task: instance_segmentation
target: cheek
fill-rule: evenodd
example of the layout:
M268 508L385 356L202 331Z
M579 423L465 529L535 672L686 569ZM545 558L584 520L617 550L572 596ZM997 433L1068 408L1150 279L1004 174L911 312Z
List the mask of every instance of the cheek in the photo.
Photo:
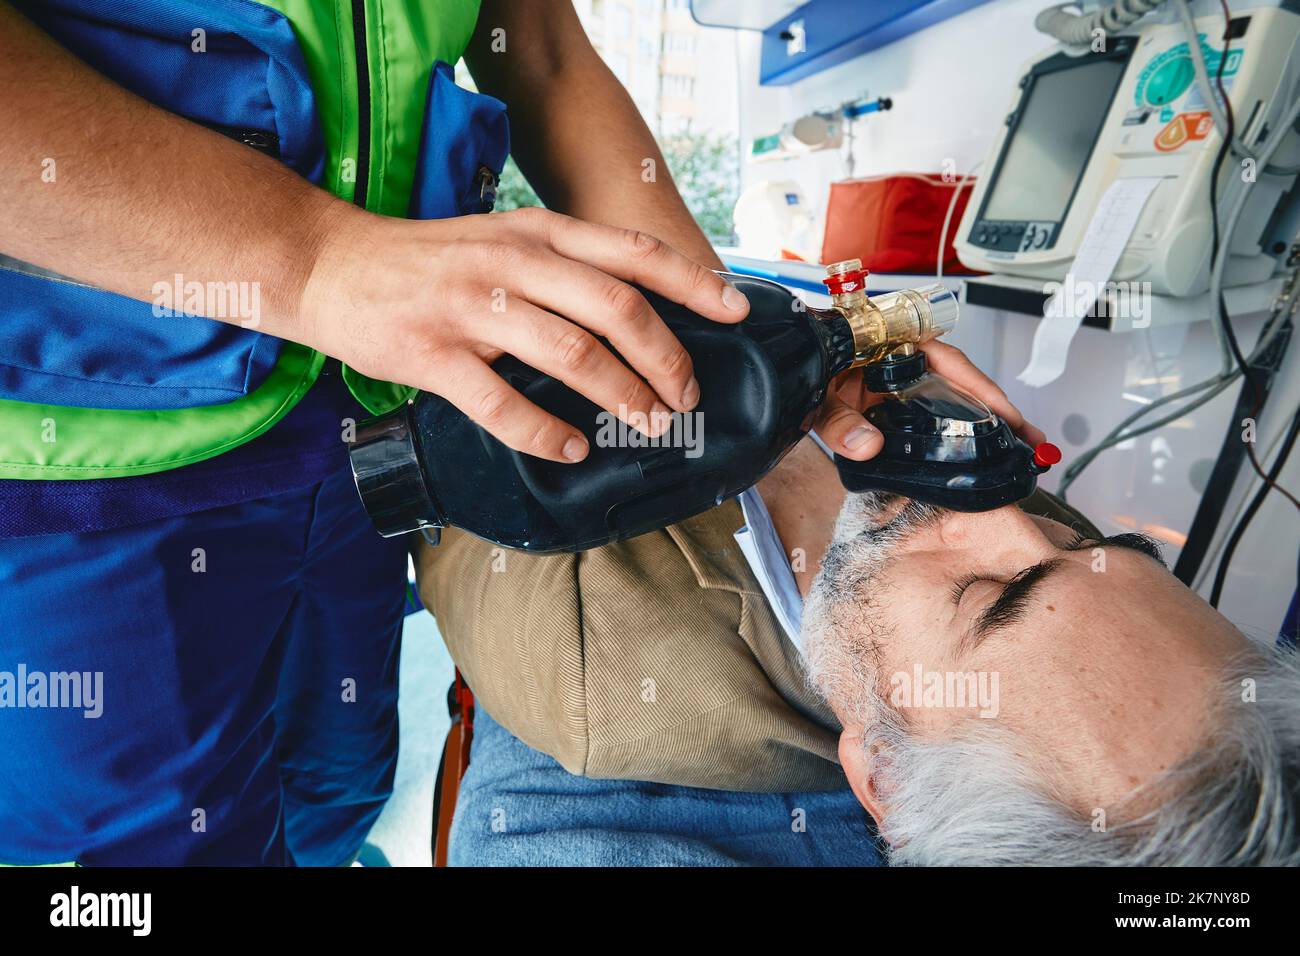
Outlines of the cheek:
M1000 716L1013 730L1054 740L1054 749L1069 749L1072 741L1080 747L1093 747L1115 722L1135 715L1126 711L1126 702L1131 701L1143 673L1141 657L1114 609L1081 588L1078 594L1059 588L1041 600L1041 608L1007 640L990 642L978 653L976 666L998 671Z
M877 620L885 626L885 638L882 642L882 662L886 664L891 674L897 671L911 672L918 663L926 670L948 668L957 643L953 628L953 609L948 601L936 597L937 586L923 587L918 582L890 589L877 603Z

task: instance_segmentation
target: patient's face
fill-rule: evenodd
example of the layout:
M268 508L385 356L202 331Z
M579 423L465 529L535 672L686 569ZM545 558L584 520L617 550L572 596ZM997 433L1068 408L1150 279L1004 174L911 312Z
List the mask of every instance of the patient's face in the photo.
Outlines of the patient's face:
M1062 524L1025 514L1013 505L980 515L946 512L887 496L858 495L847 501L808 612L833 618L832 626L810 629L810 639L835 643L839 659L853 661L854 675L840 686L870 682L918 734L935 737L951 734L959 721L994 720L1013 733L1023 755L1041 771L1052 792L1081 812L1108 806L1190 753L1205 728L1212 688L1227 657L1246 649L1245 639L1220 615L1171 575L1147 540L1131 535L1102 541L1084 540ZM849 736L871 733L870 717L834 691L831 697Z

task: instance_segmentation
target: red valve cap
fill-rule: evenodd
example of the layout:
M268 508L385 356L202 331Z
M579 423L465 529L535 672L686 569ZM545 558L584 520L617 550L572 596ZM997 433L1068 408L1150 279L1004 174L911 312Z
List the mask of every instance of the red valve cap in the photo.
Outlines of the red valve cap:
M821 281L828 287L829 294L838 294L857 291L865 288L868 271L864 269L860 270L852 270L829 276Z
M1062 452L1057 446L1048 442L1044 442L1037 445L1034 450L1033 459L1035 464L1040 467L1047 468L1060 462L1062 458Z

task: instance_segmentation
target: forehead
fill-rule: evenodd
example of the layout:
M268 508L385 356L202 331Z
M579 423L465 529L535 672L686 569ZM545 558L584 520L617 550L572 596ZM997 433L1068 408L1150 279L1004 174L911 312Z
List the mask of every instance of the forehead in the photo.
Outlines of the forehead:
M983 660L1010 654L1047 657L1039 665L1060 661L1087 671L1089 656L1107 654L1110 667L1146 666L1148 657L1177 653L1182 627L1205 627L1205 614L1215 614L1155 560L1129 548L1114 546L1064 551L1045 544L1029 556L1012 542L997 538L968 547L954 547L938 529L925 529L893 550L872 582L872 610L886 619L903 640L897 649L956 664L972 658ZM991 605L1007 583L1042 560L1053 565L1032 588L1014 622L990 630L984 638L975 640L972 626L979 613ZM959 607L954 594L974 578ZM1057 531L1073 537L1064 526L1052 524Z
M1112 662L1174 651L1180 642L1178 630L1168 627L1186 589L1162 566L1149 557L1128 549L1112 548L1095 557L1087 550L1061 554L1052 571L1035 587L1019 620L994 632L984 644L1015 644L1021 652L1028 650L1049 652L1054 656L1107 656Z

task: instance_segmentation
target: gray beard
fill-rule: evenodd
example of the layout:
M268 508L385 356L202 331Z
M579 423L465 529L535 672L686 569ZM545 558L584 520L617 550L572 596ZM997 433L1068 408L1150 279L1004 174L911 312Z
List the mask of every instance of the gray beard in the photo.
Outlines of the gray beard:
M812 585L804 611L804 641L810 675L821 692L844 712L856 714L868 726L890 717L878 692L879 647L893 638L893 628L887 625L881 607L889 591L879 580L899 545L918 530L940 520L947 511L888 493L868 492L848 496L838 518L822 567Z
M855 543L854 557L862 560L882 562L887 559L894 548L912 533L934 523L947 514L947 510L889 493L881 492L866 492L848 495L836 522L832 538L832 545Z

